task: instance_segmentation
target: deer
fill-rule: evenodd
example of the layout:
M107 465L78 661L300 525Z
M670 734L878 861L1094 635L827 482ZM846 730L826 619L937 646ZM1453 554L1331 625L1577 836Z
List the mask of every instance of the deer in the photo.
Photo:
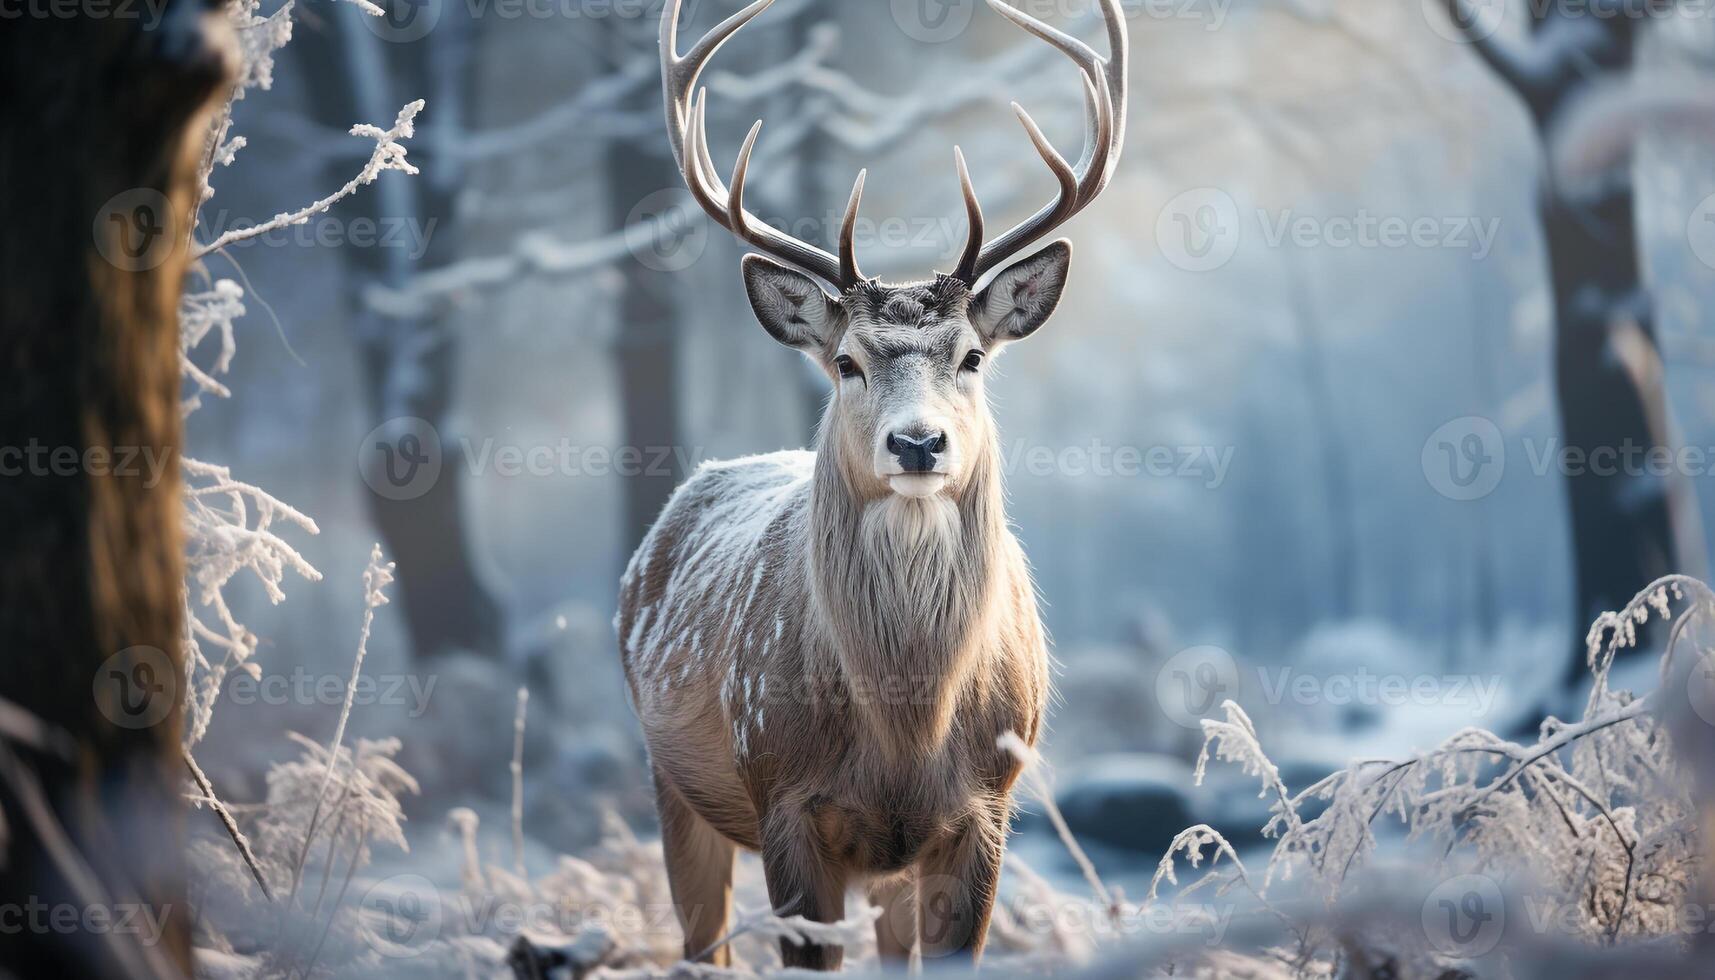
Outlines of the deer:
M655 790L669 887L688 959L730 965L726 935L737 850L759 851L771 910L821 924L844 921L847 889L861 887L878 912L874 927L879 957L891 967L934 956L979 963L996 896L1021 759L1002 746L1009 733L1029 747L1037 744L1050 695L1050 661L1030 569L1006 518L999 439L983 384L997 353L1040 329L1062 297L1072 249L1064 238L1006 264L1090 204L1111 180L1124 142L1127 31L1118 0L1099 0L1110 55L1003 3L987 0L1001 15L1070 58L1083 78L1087 145L1070 165L1016 101L1012 108L1059 187L1054 199L991 241L962 151L953 147L969 230L954 272L892 285L859 271L853 238L866 172L858 174L840 226L836 254L771 227L745 208L746 176L762 122L752 126L726 182L713 166L706 133L707 97L696 81L714 52L773 1L753 1L679 54L680 0L667 0L660 24L660 52L668 140L685 185L709 218L755 250L740 262L748 304L767 334L825 370L832 387L812 448L704 463L676 489L633 555L621 579L615 626L630 699L641 726ZM830 971L842 965L842 945L782 940L785 965Z

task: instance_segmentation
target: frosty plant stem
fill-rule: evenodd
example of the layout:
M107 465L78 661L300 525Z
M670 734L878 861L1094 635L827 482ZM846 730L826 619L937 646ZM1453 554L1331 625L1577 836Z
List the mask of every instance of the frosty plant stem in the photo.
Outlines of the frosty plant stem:
M1241 707L1229 700L1222 705L1225 719L1204 719L1205 748L1196 772L1200 780L1209 758L1237 763L1277 800L1263 834L1278 838L1259 894L1281 873L1288 878L1296 865L1310 871L1333 901L1347 888L1350 871L1378 848L1372 825L1386 814L1396 816L1410 838L1440 843L1443 863L1497 874L1528 867L1530 886L1581 910L1580 929L1585 938L1613 945L1628 936L1661 937L1660 910L1690 896L1697 862L1698 805L1673 763L1665 726L1675 711L1669 692L1681 692L1671 667L1689 622L1715 608L1715 594L1697 580L1671 575L1650 584L1621 609L1598 617L1586 637L1593 689L1580 717L1569 722L1549 718L1532 744L1517 744L1475 727L1457 731L1433 749L1399 760L1361 759L1294 795L1289 794ZM1672 623L1661 658L1661 687L1640 697L1609 687L1609 673L1618 650L1639 645L1641 627L1657 616ZM1658 881L1663 893L1647 904L1632 894L1642 880ZM1297 809L1311 798L1328 801L1321 815L1305 821ZM1198 842L1199 827L1175 840L1175 849ZM1250 882L1241 866L1225 882ZM1194 887L1223 881L1213 871Z
M304 838L294 865L292 886L288 898L288 905L295 900L309 848L317 830L323 801L337 764L339 751L352 706L372 627L375 608L388 602L382 589L393 580L393 562L383 562L380 544L374 544L364 575L365 606L357 651L334 735L330 743L326 766L305 831Z
M230 811L218 798L209 779L200 768L189 750L181 747L181 754L193 779L202 795L196 802L200 805L208 805L216 815L231 838L265 898L272 903L274 897L260 868L248 840L241 831Z
M517 705L514 726L515 741L513 758L510 767L513 784L512 807L511 813L512 823L514 868L519 877L526 877L524 860L523 809L523 756L528 696L528 687L520 687L517 693Z
M1008 730L997 739L997 746L1013 755L1024 767L1023 775L1031 792L1041 803L1053 827L1094 892L1110 916L1118 918L1120 911L1118 904L1098 874L1092 862L1077 841L1053 799L1053 795L1041 770L1043 764L1038 753L1014 732Z
M860 944L884 911L876 906L866 906L852 916L837 922L826 923L810 920L801 915L783 916L776 910L766 910L757 914L741 916L738 924L718 940L688 961L700 964L716 951L743 935L755 933L769 939L782 939L802 945L815 944L854 946Z
M227 231L212 242L197 249L196 258L203 258L230 245L289 226L304 224L311 218L330 209L334 204L375 180L385 170L398 170L415 175L419 170L406 160L406 149L399 141L414 136L414 117L425 107L425 101L419 98L401 108L391 129L385 130L370 124L353 125L350 134L374 139L376 144L366 165L355 177L333 193L299 210L279 213L267 222Z

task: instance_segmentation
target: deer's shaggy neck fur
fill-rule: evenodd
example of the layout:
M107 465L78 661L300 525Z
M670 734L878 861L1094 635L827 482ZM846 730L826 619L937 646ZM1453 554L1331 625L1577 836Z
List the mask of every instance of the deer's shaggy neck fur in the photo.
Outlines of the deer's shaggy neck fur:
M992 427L979 447L967 482L928 499L868 493L862 475L851 472L829 435L836 421L830 416L821 427L811 488L809 554L812 628L822 633L840 671L854 691L853 701L882 747L895 755L920 757L936 751L944 743L973 675L985 658L999 655L992 640L1004 566L998 550L1005 533L1004 503ZM914 697L876 696L878 692L903 690L924 694Z

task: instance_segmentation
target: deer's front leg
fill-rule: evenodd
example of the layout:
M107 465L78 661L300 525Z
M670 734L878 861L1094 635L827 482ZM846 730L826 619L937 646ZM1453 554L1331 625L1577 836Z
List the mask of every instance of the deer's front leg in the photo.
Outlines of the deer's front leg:
M828 859L812 813L796 808L778 808L770 813L763 829L762 859L770 902L777 915L801 915L813 922L836 923L844 917L846 871ZM838 970L843 960L842 946L794 943L781 940L784 966L824 970Z
M925 964L935 958L956 958L975 963L981 955L996 895L1004 850L1008 808L1003 800L976 809L953 834L929 847L919 862L919 943Z

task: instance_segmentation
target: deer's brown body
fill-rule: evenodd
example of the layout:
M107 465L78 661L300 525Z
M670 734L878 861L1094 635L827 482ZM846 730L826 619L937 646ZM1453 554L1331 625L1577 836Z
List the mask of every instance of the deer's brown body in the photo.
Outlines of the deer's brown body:
M1111 58L993 0L997 10L1067 53L1085 74L1090 140L1077 166L1067 164L1019 109L1032 140L1061 185L1056 201L985 245L981 212L961 155L957 159L971 232L957 271L925 282L886 286L859 273L851 244L863 175L847 208L837 256L776 231L743 209L744 179L758 130L752 128L727 187L708 160L703 100L690 97L699 71L721 43L772 1L758 0L678 55L676 1L663 12L661 46L670 144L693 195L717 222L785 265L747 255L743 273L752 308L771 336L813 358L835 385L813 452L779 453L704 466L676 492L625 571L616 622L628 684L650 753L669 877L690 957L709 949L727 929L735 848L759 849L774 911L827 923L843 917L847 886L863 883L884 911L876 932L883 958L980 953L997 886L1018 761L996 744L1009 731L1034 745L1049 693L1047 656L1026 561L1005 521L998 444L984 386L990 357L1041 327L1060 300L1071 248L1060 240L1003 269L1001 263L1070 217L1100 192L1117 161L1125 109L1125 28L1117 0L1102 0ZM828 968L841 963L838 946L784 943L786 964Z
M955 500L860 499L827 450L776 454L705 466L679 490L633 560L625 582L619 624L627 674L652 757L671 866L698 865L688 876L709 885L675 897L686 917L692 956L724 932L733 844L763 851L771 900L817 920L840 919L847 884L897 875L920 863L923 877L956 881L968 914L926 940L957 947L979 942L999 870L1016 762L995 743L1009 729L1034 742L1048 694L1046 654L1022 552L1004 524L994 463ZM878 926L884 944L910 949L914 911L895 903Z

